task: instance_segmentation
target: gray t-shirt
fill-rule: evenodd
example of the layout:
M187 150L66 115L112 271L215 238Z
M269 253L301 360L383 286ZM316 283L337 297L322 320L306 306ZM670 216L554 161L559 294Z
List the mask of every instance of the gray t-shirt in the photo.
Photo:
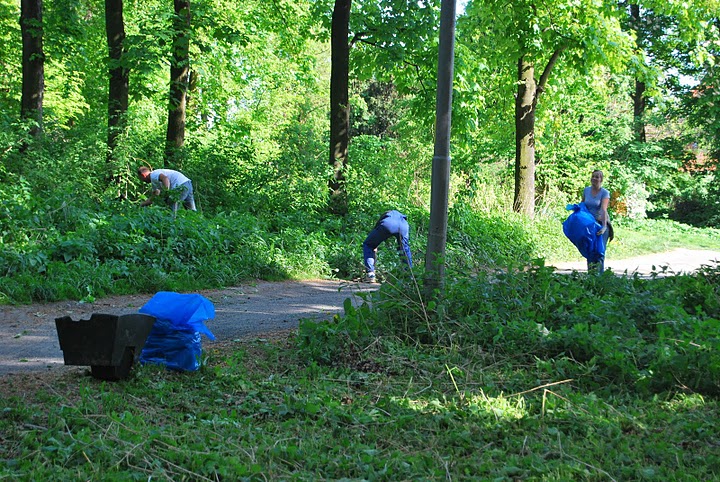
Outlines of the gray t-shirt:
M177 171L169 169L155 169L150 174L151 184L154 190L162 190L163 185L159 178L160 174L164 174L169 179L170 185L170 189L173 189L191 180L181 173Z
M601 188L597 195L593 196L592 193L592 188L589 186L584 189L583 194L584 203L590 213L594 216L596 220L600 221L601 210L602 200L610 198L610 194L607 189Z

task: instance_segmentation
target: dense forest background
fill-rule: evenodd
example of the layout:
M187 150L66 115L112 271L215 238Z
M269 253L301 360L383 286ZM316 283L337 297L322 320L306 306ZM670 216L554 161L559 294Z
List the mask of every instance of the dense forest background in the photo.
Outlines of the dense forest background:
M362 271L359 246L378 214L395 207L410 214L413 249L422 261L426 241L434 134L440 2L362 1L91 0L0 0L0 292L4 301L91 297L105 293L224 285L249 277L356 276ZM602 169L611 194L610 216L626 230L664 231L671 221L710 230L720 227L717 169L720 146L720 24L717 0L689 2L560 1L548 3L471 1L458 10L454 69L448 262L464 270L534 258L560 259L577 256L559 229L567 203L576 203L593 169ZM161 207L139 208L147 193L134 172L139 165L180 169L192 179L200 212L172 214Z

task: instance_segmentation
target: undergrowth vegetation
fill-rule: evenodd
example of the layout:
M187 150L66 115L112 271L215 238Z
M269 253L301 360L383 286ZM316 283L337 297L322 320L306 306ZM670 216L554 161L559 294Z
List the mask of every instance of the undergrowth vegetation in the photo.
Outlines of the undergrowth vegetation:
M720 265L706 266L695 275L667 276L661 271L649 279L638 276L616 276L609 272L596 276L575 272L571 275L560 274L540 262L525 270L481 271L472 276L450 276L445 291L445 297L439 301L423 302L420 289L412 289L413 281L401 277L387 284L360 306L345 305L345 317L326 324L303 323L300 329L301 349L307 358L319 363L331 363L348 349L348 343L361 347L370 346L379 338L392 336L412 345L426 345L442 351L453 363L476 364L491 358L507 359L546 372L541 380L557 377L572 378L575 385L589 391L611 393L619 390L645 396L655 393L680 389L711 396L720 394Z
M413 131L414 122L407 123L404 137L385 137L357 134L348 148L352 161L347 170L348 215L340 217L327 214L327 180L330 174L321 137L309 126L285 126L276 141L251 141L247 125L223 126L190 139L181 170L193 180L199 211L173 214L162 206L138 207L147 194L147 186L138 181L135 170L141 164L162 165L151 147L161 145L162 132L148 133L149 138L129 138L133 148L111 172L98 166L104 157L97 142L86 138L83 131L64 142L38 141L24 149L16 148L24 130L12 124L0 134L3 157L0 174L0 303L92 299L113 294L150 293L161 290L188 291L233 285L254 278L269 279L336 277L350 280L362 275L361 243L381 212L395 208L409 215L413 256L421 270L425 258L429 216L431 143ZM512 170L501 158L476 163L461 156L451 177L446 262L449 269L472 273L512 263L526 265L539 258L551 262L581 260L576 248L563 236L561 223L568 215L564 205L580 200L571 192L586 184L589 171L573 170L572 182L562 190L548 179L564 177L546 172L534 220L512 212ZM646 219L619 205L611 207L616 237L607 250L609 260L681 247L720 250L720 230L711 227L697 228L666 219ZM633 178L608 165L607 187L614 191L634 183ZM396 259L391 248L379 256L379 270L392 271ZM668 174L648 168L654 181ZM641 156L643 164L655 165L651 160Z
M212 214L181 211L176 216L162 207L139 208L135 205L116 201L80 202L73 193L54 192L45 199L32 195L28 186L22 183L0 187L5 200L0 210L0 303L93 299L114 294L145 293L162 290L183 291L229 286L251 279L271 280L334 277L352 279L362 274L361 243L378 214L391 205L377 205L343 218L296 212L257 213L242 211L222 211ZM552 261L581 259L574 246L563 237L561 223L566 214L561 212L531 221L512 213L467 211L460 205L451 210L448 231L447 264L458 271L473 272L510 263L530 263L534 258ZM616 240L609 246L609 257L618 258L679 247L720 250L720 232L711 228L700 230L666 220L622 220L617 223ZM417 265L422 266L426 246L428 214L423 208L401 207L408 214L411 225L411 245ZM379 257L379 270L392 270L396 262L390 246Z
M23 152L13 147L0 169L0 304L72 299L90 302L107 295L208 289L236 285L252 279L355 278L362 274L361 244L380 213L394 207L409 215L414 268L405 272L389 242L380 248L377 266L382 289L362 300L346 300L344 314L328 322L302 322L299 330L269 342L260 340L209 345L199 372L179 374L147 366L137 368L130 379L113 384L99 382L75 370L42 378L31 390L33 376L0 376L0 479L17 480L643 480L711 480L720 477L716 423L720 410L720 298L717 265L693 275L665 277L558 275L546 263L581 259L562 231L566 203L579 201L569 193L586 183L584 168L573 175L573 185L561 191L546 180L534 220L512 212L508 164L501 159L453 174L447 236L445 292L439 300L424 300L422 282L429 216L430 144L410 135L393 141L361 135L354 137L347 177L349 213L342 217L328 215L326 201L328 170L319 138L300 128L284 130L282 148L251 142L240 130L195 138L182 167L196 187L199 212L171 212L163 206L138 207L146 193L132 171L143 158L152 160L152 135L112 173L122 182L108 186L105 171L92 167L105 158L98 143L50 143ZM612 212L616 237L607 252L610 260L680 247L720 250L720 230L692 228L672 220L624 216ZM662 201L670 213L670 195Z

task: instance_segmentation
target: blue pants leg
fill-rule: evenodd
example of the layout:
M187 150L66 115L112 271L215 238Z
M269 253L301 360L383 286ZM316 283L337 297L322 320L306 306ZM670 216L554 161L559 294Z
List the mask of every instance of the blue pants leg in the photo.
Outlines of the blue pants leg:
M192 183L191 181L188 181L182 185L184 187L184 191L180 199L183 204L184 208L189 210L196 211L196 207L194 197L194 193Z
M386 228L380 226L374 228L368 235L366 239L363 243L363 256L366 272L370 273L375 271L375 257L376 253L375 251L379 245L387 239L393 236Z
M597 269L598 273L604 273L604 265L605 255L601 255L596 261L593 262L587 261L588 272ZM607 231L602 235L604 245L607 250L607 245L609 237L609 230L605 230Z

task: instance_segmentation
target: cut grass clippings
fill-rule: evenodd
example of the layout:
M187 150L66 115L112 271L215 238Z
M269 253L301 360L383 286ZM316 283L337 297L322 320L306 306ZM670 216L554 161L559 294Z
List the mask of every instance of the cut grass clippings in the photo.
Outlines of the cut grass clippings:
M81 371L48 374L29 391L19 391L24 374L2 384L3 409L0 418L0 480L295 480L344 479L391 480L710 480L720 476L720 441L715 423L720 415L717 400L698 395L680 394L643 398L623 393L604 395L580 389L572 379L548 379L546 369L487 354L483 363L461 366L455 356L430 349L410 349L391 339L378 339L378 346L361 353L358 359L324 367L299 360L293 332L280 337L231 343L205 349L205 366L195 373L174 373L152 366L137 367L129 380L112 383L97 381ZM360 371L362 358L373 359L372 371Z

